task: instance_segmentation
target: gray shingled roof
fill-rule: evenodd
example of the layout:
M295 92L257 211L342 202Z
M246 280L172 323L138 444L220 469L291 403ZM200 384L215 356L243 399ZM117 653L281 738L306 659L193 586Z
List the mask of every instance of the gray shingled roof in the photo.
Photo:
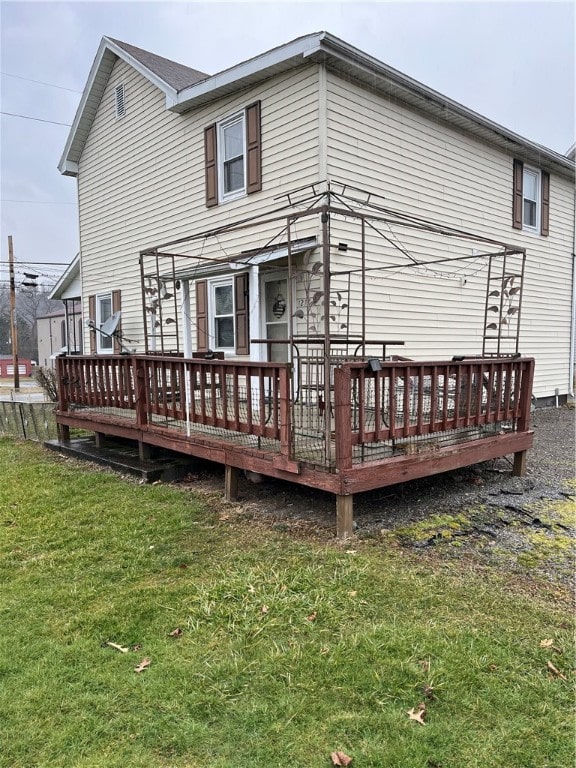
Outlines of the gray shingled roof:
M111 40L133 57L152 72L178 91L186 87L197 83L210 77L210 75L199 71L165 58L139 48L115 39L109 38Z

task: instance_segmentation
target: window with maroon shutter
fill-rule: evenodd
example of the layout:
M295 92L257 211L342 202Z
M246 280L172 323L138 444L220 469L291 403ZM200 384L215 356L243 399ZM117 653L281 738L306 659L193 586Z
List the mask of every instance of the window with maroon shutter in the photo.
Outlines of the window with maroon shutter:
M243 110L205 128L204 135L206 206L213 207L220 203L260 191L262 187L261 156L261 114L260 101L256 101Z
M208 340L208 303L207 280L201 280L196 282L196 317L197 339L197 350L201 352L208 351L209 347Z
M548 172L527 165L520 160L514 159L513 164L513 219L512 226L517 229L535 233L545 236L549 236L550 194L550 176Z
M88 305L89 321L92 325L89 329L89 346L90 354L93 355L96 353L96 333L93 327L95 327L96 319L96 296L91 294L88 298Z
M115 289L112 293L112 312L115 313L121 311L121 291ZM116 327L115 335L113 343L113 350L115 354L119 354L122 350L121 345L118 339L121 334L121 320Z
M260 100L246 108L246 140L247 162L247 193L250 194L262 190L261 157L261 132L260 109Z
M235 292L235 315L236 337L236 353L239 355L245 355L249 354L249 329L248 272L235 276L234 280Z
M550 174L542 170L541 177L541 236L549 236L549 223L550 201Z
M205 168L206 190L206 207L212 207L218 205L218 179L217 156L217 140L216 142L217 127L215 123L205 129L204 135L205 137Z
M523 162L514 158L513 165L513 228L518 229L522 229L523 223Z

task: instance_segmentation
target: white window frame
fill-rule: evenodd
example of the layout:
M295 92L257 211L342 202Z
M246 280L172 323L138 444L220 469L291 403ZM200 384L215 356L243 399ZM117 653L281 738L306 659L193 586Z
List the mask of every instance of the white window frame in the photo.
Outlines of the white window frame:
M541 220L542 193L541 172L539 169L529 166L523 165L522 193L522 229L528 232L540 234ZM534 226L525 221L524 205L526 200L529 200L535 204L535 209L536 213ZM526 194L526 175L530 175L534 177L536 181L536 200L530 200Z
M230 353L234 353L236 349L237 332L236 325L236 312L234 286L234 276L217 278L208 281L208 312L209 334L209 346L215 351L221 351ZM230 286L232 293L232 310L231 314L233 325L233 342L231 347L221 347L217 344L216 321L216 306L215 293L217 287Z
M112 291L107 293L97 294L95 298L95 307L96 315L95 319L96 331L96 350L98 354L111 354L114 350L114 345L112 337L103 336L99 331L101 326L113 313L113 304ZM110 314L106 317L102 317L102 304L105 299L109 300L110 306Z
M240 198L247 195L247 162L246 139L246 123L245 110L242 110L217 123L217 158L218 180L218 195L220 203ZM225 191L225 180L224 167L225 159L224 155L225 143L224 134L226 129L239 122L242 126L243 164L243 186L239 189L228 192Z
M118 120L125 116L126 112L126 104L125 99L126 95L125 91L125 87L123 83L117 84L114 89L114 99L115 115Z

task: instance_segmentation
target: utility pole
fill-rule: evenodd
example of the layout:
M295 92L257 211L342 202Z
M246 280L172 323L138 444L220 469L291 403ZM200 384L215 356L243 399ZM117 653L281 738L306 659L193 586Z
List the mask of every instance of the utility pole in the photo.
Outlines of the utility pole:
M19 376L18 347L16 313L16 299L15 284L14 261L12 236L8 236L9 266L9 280L10 302L10 322L12 346L14 386L14 391L19 392L20 387Z

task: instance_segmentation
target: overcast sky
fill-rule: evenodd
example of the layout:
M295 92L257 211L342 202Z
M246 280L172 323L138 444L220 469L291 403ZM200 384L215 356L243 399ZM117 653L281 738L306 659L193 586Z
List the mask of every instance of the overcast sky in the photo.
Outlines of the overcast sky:
M573 2L409 2L232 2L1 2L1 112L71 124L102 35L108 35L211 74L302 35L325 30L433 88L527 138L564 154L574 142L574 49L575 23ZM68 263L79 249L75 179L60 176L57 167L69 130L66 126L1 114L1 210L0 277L6 278L7 235L13 235L16 262ZM58 88L30 81L42 81Z

